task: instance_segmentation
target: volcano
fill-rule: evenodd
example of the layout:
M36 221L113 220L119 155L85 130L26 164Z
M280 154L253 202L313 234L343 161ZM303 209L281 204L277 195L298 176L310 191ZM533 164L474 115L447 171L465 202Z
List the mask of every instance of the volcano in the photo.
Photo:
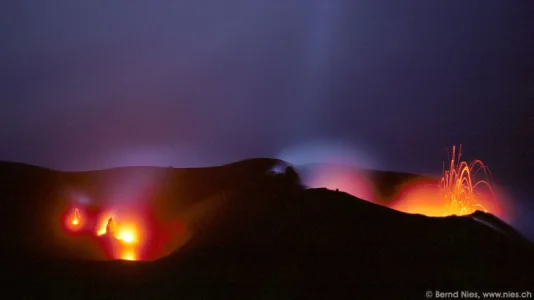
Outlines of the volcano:
M427 291L524 292L533 288L534 245L510 226L493 215L480 211L464 216L431 217L405 213L355 197L340 190L306 187L294 167L284 161L266 158L245 160L217 167L184 169L152 167L132 167L83 172L63 172L12 162L0 162L0 193L2 209L2 270L7 282L12 282L17 298L31 299L75 297L79 299L207 299L220 298L273 299L363 299L417 299L425 297ZM415 175L378 171L369 176L372 189L388 196L398 186L413 179ZM135 247L124 246L135 240Z

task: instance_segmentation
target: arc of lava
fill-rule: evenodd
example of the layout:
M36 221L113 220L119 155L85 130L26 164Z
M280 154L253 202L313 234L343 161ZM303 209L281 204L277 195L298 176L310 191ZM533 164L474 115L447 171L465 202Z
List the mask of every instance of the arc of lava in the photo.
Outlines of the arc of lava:
M493 197L495 197L494 191L488 180L479 180L474 182L473 178L482 170L486 178L489 179L491 175L489 168L480 160L475 160L469 164L465 161L461 161L462 152L462 145L460 145L457 157L456 154L456 145L452 149L452 156L450 160L449 170L445 170L445 164L443 164L443 175L439 183L442 194L447 202L447 206L444 215L449 215L456 214L461 215L470 214L477 210L488 212L485 206L478 202L476 190L482 185L487 187Z

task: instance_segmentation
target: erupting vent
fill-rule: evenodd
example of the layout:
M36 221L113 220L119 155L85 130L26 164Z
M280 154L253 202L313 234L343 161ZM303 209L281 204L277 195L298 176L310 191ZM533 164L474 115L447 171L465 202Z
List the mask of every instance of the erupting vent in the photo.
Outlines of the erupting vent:
M452 154L447 169L443 165L442 177L438 183L420 182L413 182L405 186L392 206L392 208L409 213L423 214L429 216L439 216L462 215L471 214L478 210L496 215L502 217L502 212L497 204L496 196L489 180L491 175L489 170L481 160L475 160L470 163L461 160L462 151L461 144L457 153L454 145L452 149ZM483 178L479 179L482 174Z

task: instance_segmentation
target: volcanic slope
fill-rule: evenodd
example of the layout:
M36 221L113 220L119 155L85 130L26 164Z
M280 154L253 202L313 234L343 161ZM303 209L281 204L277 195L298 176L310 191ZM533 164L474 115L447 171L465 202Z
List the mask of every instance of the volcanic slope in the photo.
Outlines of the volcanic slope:
M311 163L297 166L297 170L305 182L310 182L317 187L324 187L316 185L321 183L333 186L330 188L334 189L335 181L331 182L329 176L337 177L341 180L340 185L357 185L362 183L370 183L364 190L368 190L367 195L374 199L366 199L363 195L362 198L386 206L390 206L396 199L399 194L407 186L415 183L422 184L437 184L441 178L408 173L368 169L349 165L343 165L336 163ZM317 182L313 177L318 177L322 179Z
M359 199L345 193L321 189L305 189L299 184L298 175L287 167L283 173L269 171L282 162L268 159L255 159L219 167L191 169L149 168L129 168L79 173L64 173L14 163L1 163L0 172L3 218L3 270L7 280L20 283L20 289L13 289L21 298L34 299L70 296L88 299L152 299L245 298L249 299L376 298L416 299L428 290L454 291L458 290L489 291L532 290L534 279L531 268L534 262L533 246L510 227L490 215L482 213L460 217L434 218L403 213ZM65 188L85 189L95 195L105 195L105 190L99 185L127 181L133 173L142 174L148 172L162 172L168 175L155 185L154 209L166 211L165 219L192 210L186 222L192 233L186 243L169 255L153 262L134 262L77 260L54 254L54 249L45 245L52 232L44 224L61 204Z

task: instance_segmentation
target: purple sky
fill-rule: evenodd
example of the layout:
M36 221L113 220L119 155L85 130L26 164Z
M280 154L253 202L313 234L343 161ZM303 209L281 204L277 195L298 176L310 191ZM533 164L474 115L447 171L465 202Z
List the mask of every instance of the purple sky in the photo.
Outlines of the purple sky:
M255 156L276 156L294 146L325 139L341 143L352 143L379 162L375 167L416 172L439 172L448 147L463 142L465 158L480 158L490 166L497 178L527 186L532 182L534 164L534 7L530 1L368 1L336 0L256 1L250 0L206 1L40 1L18 0L0 4L0 160L14 160L67 170L90 169L126 165L200 166L224 163Z

